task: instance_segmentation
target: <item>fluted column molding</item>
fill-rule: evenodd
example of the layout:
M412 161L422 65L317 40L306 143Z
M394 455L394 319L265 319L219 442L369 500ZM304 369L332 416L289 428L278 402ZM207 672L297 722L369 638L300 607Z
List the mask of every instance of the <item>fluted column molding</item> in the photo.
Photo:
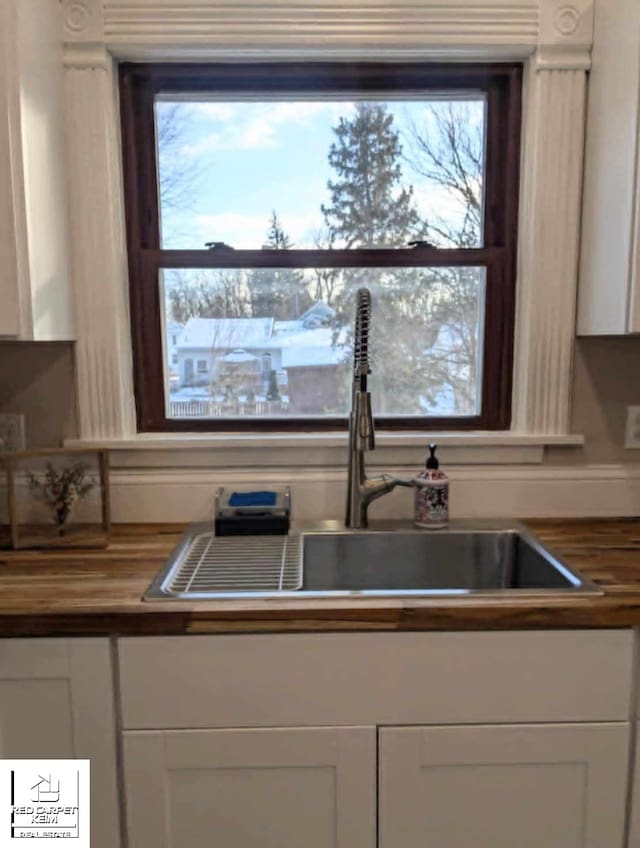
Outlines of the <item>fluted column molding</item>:
M514 394L514 429L521 432L551 434L568 433L575 324L586 85L585 70L549 70L538 68L534 60L529 68L527 84L528 106L524 130L525 146L520 209L519 257Z
M104 48L83 45L65 52L65 98L67 114L67 166L69 175L70 203L71 264L78 330L77 336L76 357L80 437L90 439L120 438L135 433L135 427L127 289L127 269L122 190L121 157L113 61Z

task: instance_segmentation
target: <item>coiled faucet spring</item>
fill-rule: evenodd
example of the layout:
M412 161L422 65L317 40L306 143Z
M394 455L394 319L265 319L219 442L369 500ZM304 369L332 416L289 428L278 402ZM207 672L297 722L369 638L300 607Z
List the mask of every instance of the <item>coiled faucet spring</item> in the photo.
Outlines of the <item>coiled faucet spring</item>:
M356 311L354 341L354 378L360 378L360 391L366 391L366 380L370 371L368 350L369 346L369 336L371 313L371 298L370 291L366 288L359 288L356 294Z
M412 486L414 482L383 474L373 477L366 477L364 453L375 448L374 427L370 394L367 390L367 378L370 373L368 350L371 313L371 296L368 288L360 288L356 295L356 311L354 335L354 368L351 412L349 418L348 469L347 496L345 526L358 529L367 527L368 519L368 506L374 500L393 490L397 486Z

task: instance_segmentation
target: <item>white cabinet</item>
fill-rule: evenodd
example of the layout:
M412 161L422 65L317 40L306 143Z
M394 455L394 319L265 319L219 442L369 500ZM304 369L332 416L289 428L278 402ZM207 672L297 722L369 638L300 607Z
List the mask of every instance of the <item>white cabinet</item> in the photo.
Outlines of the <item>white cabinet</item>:
M376 848L375 728L344 727L340 728L282 728L225 730L125 732L124 749L129 841L130 848L200 848L204 843L226 848Z
M376 845L376 806L382 848L622 848L625 819L633 639L631 631L519 632L495 633L289 634L127 638L119 641L119 655L129 848L195 848L209 841L221 848L315 848Z
M636 717L635 724L635 739L634 766L632 774L631 808L629 837L628 848L640 848L640 747L639 743L640 737L640 721Z
M1 639L0 644L0 758L17 759L48 759L87 758L91 760L91 836L93 848L116 848L120 843L119 811L116 774L116 742L110 645L107 639Z
M628 730L625 724L555 725L381 728L379 750L380 788L380 848L477 848L483 846L506 848L623 848L627 770Z
M405 727L380 728L378 751L379 798L376 802L376 729L368 727L134 731L124 733L124 755L130 848L200 848L206 835L218 848L375 848L377 813L380 848L568 848L619 848L623 847L628 751L628 726L623 723L602 724Z
M592 69L589 78L585 157L583 208L577 330L582 335L640 333L640 160L640 3L636 0L596 0Z
M631 630L489 632L264 634L125 638L118 641L123 725L126 730L276 726L453 724L628 721L633 643Z
M1 0L0 5L0 336L40 341L73 339L73 324L68 249L66 173L64 147L63 59L59 4L53 0Z
M632 716L635 728L633 759L630 805L630 820L628 848L640 848L640 687L636 686L633 703ZM636 627L635 632L636 680L640 680L640 629Z

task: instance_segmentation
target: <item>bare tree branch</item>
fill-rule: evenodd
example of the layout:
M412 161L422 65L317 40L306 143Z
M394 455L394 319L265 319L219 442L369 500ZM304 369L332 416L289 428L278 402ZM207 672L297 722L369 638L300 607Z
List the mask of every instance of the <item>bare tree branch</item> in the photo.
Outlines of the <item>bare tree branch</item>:
M483 127L470 119L469 104L461 101L428 106L425 120L420 127L409 118L408 152L403 156L415 173L424 177L435 186L446 189L460 208L462 217L461 224L456 228L446 224L442 218L436 223L429 219L426 224L429 235L436 238L436 243L464 247L479 244L482 226L482 185L484 156Z
M159 103L156 112L156 128L159 165L159 190L161 209L165 211L193 209L195 195L195 188L202 175L202 167L196 156L188 156L185 151L190 139L189 131L190 111L189 103Z

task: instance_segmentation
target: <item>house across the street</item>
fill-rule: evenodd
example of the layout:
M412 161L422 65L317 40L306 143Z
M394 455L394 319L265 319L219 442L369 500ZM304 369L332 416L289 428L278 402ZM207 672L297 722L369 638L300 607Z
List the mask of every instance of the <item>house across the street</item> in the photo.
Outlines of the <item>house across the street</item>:
M249 318L191 318L178 334L171 364L178 374L178 386L172 386L171 400L178 400L198 389L198 397L219 400L287 400L289 413L310 414L331 411L340 401L340 370L347 356L343 331L338 331L331 325L336 311L319 301L295 320L278 321L271 317ZM322 409L317 408L322 400Z

